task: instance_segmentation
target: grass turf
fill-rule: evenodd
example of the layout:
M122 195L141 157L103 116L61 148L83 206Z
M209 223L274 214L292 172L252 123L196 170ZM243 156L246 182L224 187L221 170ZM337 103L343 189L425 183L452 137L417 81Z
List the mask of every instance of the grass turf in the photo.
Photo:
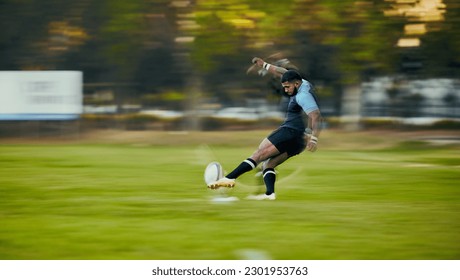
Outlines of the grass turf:
M219 160L228 171L250 155L266 132L247 133L229 132L212 135L207 134L175 135L163 133L148 141L135 140L112 142L71 141L67 142L7 144L0 145L0 259L234 259L257 258L288 259L458 259L460 255L460 187L460 152L457 146L433 146L423 142L405 141L381 143L383 137L342 133L325 133L318 153L304 153L288 161L278 168L277 201L246 201L244 197L262 188L254 173L244 174L231 194L241 199L231 203L212 203L216 192L207 190L203 181L203 169L210 160Z

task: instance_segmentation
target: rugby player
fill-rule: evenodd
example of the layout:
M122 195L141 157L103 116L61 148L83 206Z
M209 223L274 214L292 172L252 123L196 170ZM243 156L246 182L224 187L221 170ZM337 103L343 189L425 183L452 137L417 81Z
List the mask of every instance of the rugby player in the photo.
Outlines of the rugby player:
M254 57L252 62L277 77L281 77L281 84L285 92L289 97L289 101L285 119L278 129L272 132L267 138L263 139L258 148L251 156L242 162L231 172L219 180L208 185L208 188L215 189L222 187L226 187L231 188L235 186L235 179L247 172L257 167L258 164L263 162L262 169L263 178L266 188L266 192L261 194L248 196L248 199L259 200L276 200L275 185L276 178L275 167L281 164L291 157L297 155L306 149L311 152L316 151L321 127L321 114L317 103L313 93L313 87L307 80L303 79L299 73L295 70L288 70L282 67L269 64L260 58ZM303 114L308 114L308 123L305 125Z

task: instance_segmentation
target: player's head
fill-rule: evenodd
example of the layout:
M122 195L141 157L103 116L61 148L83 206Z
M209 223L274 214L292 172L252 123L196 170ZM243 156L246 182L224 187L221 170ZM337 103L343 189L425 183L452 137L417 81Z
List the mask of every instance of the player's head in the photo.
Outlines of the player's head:
M282 75L281 79L281 83L283 87L285 93L289 95L290 96L297 94L299 88L302 82L302 78L298 71L292 70L288 70Z

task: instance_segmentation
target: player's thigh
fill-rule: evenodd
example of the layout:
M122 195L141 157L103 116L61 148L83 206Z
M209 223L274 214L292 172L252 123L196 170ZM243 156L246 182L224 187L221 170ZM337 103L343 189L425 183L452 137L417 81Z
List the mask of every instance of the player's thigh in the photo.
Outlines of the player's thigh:
M272 157L277 155L280 153L276 147L266 138L260 143L260 144L258 149L255 151L251 157L254 160L258 163Z
M288 153L286 152L284 152L268 159L264 164L263 169L270 168L274 168L286 161L289 157Z

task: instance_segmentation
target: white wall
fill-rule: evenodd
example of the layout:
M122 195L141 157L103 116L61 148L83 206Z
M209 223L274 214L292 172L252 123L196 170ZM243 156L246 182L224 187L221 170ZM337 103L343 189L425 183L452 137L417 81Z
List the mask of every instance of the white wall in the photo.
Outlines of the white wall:
M83 74L79 71L0 71L0 120L65 120L76 119L83 111Z

